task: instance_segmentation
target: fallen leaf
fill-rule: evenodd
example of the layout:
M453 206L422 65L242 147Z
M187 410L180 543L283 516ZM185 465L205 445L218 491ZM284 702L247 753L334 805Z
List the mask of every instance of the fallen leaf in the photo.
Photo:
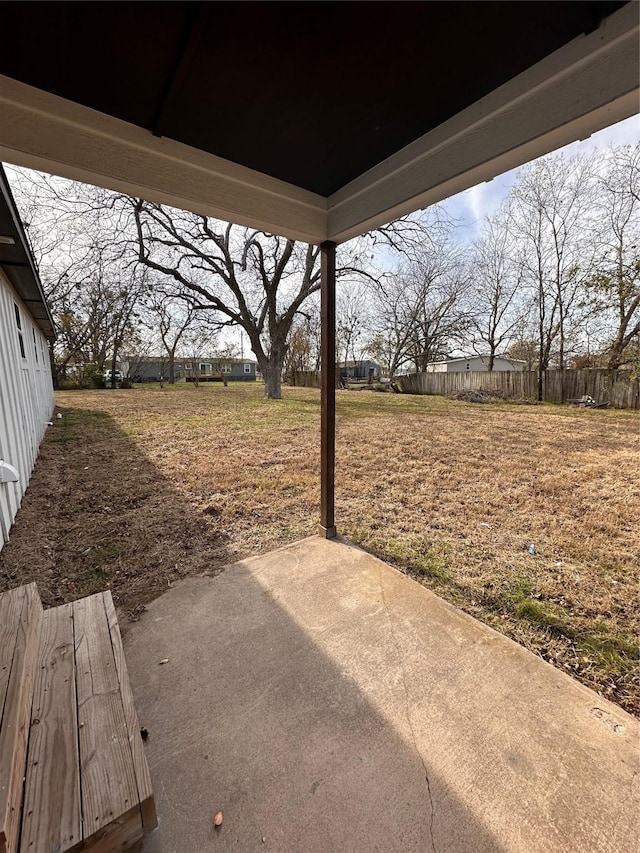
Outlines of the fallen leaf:
M223 822L223 813L222 811L218 811L215 816L214 819L214 824L216 827L220 826Z
M166 664L169 662L169 658L165 658L159 661L160 666L161 665Z

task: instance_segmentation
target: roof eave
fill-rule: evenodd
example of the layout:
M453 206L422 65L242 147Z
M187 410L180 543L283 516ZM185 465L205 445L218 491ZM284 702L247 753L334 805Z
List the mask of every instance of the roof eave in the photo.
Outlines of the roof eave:
M605 19L595 31L577 38L378 165L327 198L167 138L156 138L151 132L0 75L0 159L82 181L310 243L341 242L364 233L396 217L427 206L637 113L640 88L638 79L639 53L638 3L629 3Z
M0 203L4 204L12 221L14 234L21 257L20 270L27 273L25 277L15 275L15 265L5 266L0 260L0 266L18 295L29 310L35 322L49 341L53 342L56 336L54 323L23 225L4 169L0 163Z

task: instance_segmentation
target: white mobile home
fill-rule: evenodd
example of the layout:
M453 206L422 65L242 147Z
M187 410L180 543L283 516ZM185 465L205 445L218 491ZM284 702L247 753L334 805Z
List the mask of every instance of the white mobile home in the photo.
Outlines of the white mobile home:
M0 549L7 541L10 529L27 487L54 404L49 347L54 337L53 323L29 247L4 171L0 168Z

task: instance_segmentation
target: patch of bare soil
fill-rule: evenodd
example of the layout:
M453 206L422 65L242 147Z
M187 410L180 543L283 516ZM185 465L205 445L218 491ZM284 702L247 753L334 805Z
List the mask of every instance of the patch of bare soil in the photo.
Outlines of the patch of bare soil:
M228 552L228 538L212 518L208 524L202 524L192 508L167 477L148 461L141 449L122 432L107 412L65 407L63 419L49 430L10 540L0 556L0 590L36 580L45 606L54 606L110 587L117 605L133 619L146 603L166 590L176 580L187 575L215 572L233 559Z

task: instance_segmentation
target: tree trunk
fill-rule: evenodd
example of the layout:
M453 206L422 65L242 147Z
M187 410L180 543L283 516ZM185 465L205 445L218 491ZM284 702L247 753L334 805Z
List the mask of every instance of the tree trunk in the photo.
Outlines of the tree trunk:
M265 399L282 399L281 382L281 376L283 364L283 357L272 354L260 367L265 383Z
M114 389L116 388L116 374L117 354L117 350L114 346L114 352L111 365L111 388Z
M169 360L168 367L169 365L169 384L175 384L175 351L169 350L168 354Z
M612 371L618 370L622 361L620 352L616 349L610 353L607 363L607 370Z

